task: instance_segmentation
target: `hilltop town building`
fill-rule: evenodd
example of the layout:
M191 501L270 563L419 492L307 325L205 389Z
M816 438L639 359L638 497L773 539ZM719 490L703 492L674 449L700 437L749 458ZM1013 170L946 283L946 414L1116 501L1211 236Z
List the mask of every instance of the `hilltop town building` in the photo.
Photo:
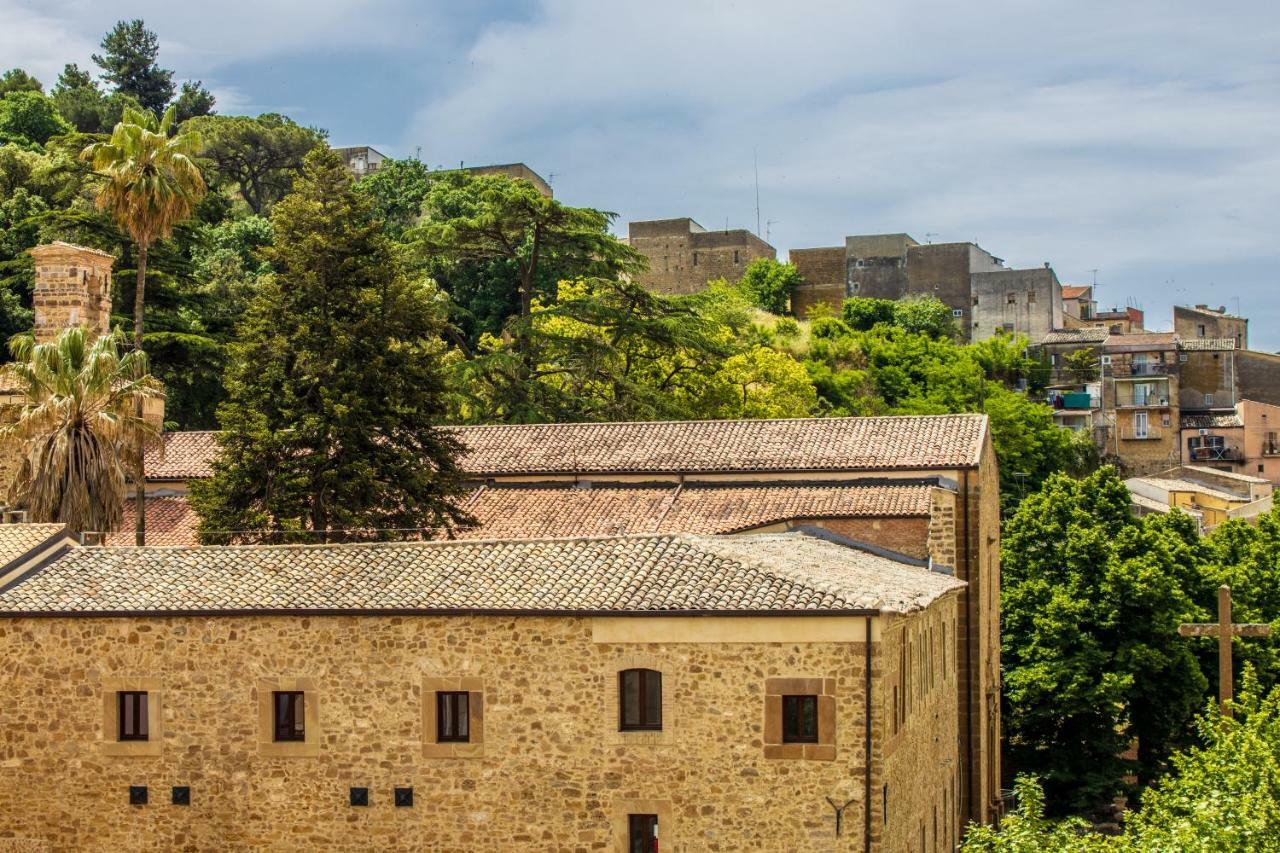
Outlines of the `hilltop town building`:
M649 290L666 295L681 295L699 292L705 289L709 281L722 278L731 282L739 281L748 263L757 258L776 258L775 248L744 228L710 232L689 217L675 219L629 222L627 243L648 259L648 270L637 277L637 281Z
M1132 497L1135 514L1166 513L1176 508L1194 517L1205 534L1229 519L1251 520L1271 510L1273 505L1273 485L1264 478L1232 473L1198 465L1181 465L1150 476L1131 478L1126 482Z
M0 659L23 664L0 668L6 707L6 769L0 780L0 827L18 850L86 849L585 849L623 851L721 849L912 851L952 849L959 840L964 814L957 713L963 661L954 654L962 582L941 573L799 533L732 538L664 535L546 540L269 547L148 549L78 547L55 525L0 526Z
M1214 310L1201 303L1193 307L1185 306L1173 306L1174 331L1181 339L1231 339L1238 350L1248 350L1248 318L1227 314L1224 306Z
M476 166L460 166L461 170L475 175L500 174L530 182L544 197L552 197L553 193L550 184L541 176L524 163L511 163ZM353 146L332 149L342 156L347 169L357 179L378 171L389 158L370 146Z
M332 149L342 157L347 169L357 178L376 172L388 158L374 148L367 146L351 146Z

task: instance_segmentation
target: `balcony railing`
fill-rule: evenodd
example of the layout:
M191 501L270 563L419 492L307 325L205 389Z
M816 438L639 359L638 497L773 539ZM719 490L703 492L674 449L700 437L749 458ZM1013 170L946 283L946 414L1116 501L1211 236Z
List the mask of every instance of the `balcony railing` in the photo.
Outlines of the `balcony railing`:
M1262 456L1272 457L1275 456L1280 456L1280 443L1266 442L1262 448Z
M1149 427L1144 430L1139 430L1133 427L1127 427L1121 430L1120 438L1127 441L1146 440L1161 440L1165 437L1162 429L1154 427Z
M1123 392L1117 391L1115 404L1117 408L1152 408L1169 407L1170 403L1169 394L1152 392L1148 393Z
M1244 456L1241 450L1235 447L1207 447L1203 446L1190 449L1190 460L1195 462L1210 461L1217 461L1240 462L1244 460Z

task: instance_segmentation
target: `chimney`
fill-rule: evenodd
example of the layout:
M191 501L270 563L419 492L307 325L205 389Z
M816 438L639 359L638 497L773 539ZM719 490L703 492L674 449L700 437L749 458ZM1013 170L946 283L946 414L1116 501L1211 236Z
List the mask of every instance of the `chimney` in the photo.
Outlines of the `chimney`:
M111 309L111 272L114 256L97 250L58 241L30 249L35 267L33 295L34 332L37 343L49 342L65 329L80 326L88 328L91 340L109 330Z
M1050 262L1045 261L1043 265L1045 269L1050 269L1051 267Z

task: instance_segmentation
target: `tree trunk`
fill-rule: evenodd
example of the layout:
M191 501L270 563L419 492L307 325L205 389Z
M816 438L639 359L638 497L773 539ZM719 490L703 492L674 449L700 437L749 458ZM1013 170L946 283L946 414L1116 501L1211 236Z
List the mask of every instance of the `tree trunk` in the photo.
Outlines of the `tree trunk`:
M134 470L135 492L135 545L140 546L145 545L145 502L146 490L144 460L145 447L139 445ZM136 351L142 352L145 293L145 276L148 254L148 246L139 244L139 255L135 293L134 316L134 345ZM142 397L137 397L135 415L140 418L144 415Z

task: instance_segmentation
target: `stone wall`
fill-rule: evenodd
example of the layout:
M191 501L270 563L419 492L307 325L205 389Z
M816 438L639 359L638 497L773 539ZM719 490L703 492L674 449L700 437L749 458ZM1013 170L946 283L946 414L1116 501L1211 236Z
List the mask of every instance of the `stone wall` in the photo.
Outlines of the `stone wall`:
M794 290L791 297L791 310L796 317L803 318L814 305L824 303L838 311L846 297L845 264L845 248L840 246L796 249L789 250L789 260L803 279L803 283Z
M972 316L969 336L976 341L985 340L999 334L1026 336L1032 343L1039 342L1051 331L1063 327L1061 288L1053 269L1046 267L1022 270L1004 269L971 274Z
M6 738L0 752L0 840L45 842L52 849L118 850L257 849L421 850L439 849L610 850L619 820L637 802L668 816L660 827L664 850L861 850L865 756L865 644L794 635L823 619L731 619L743 642L697 641L705 617L662 643L601 640L591 619L541 617L206 617L0 619L0 690L6 698ZM768 758L764 747L765 687L767 678L830 678L835 712L834 760ZM159 685L163 736L159 755L110 755L104 731L104 690L124 678ZM424 688L442 678L483 694L483 749L440 757L424 734ZM664 672L664 736L636 741L620 737L611 709L617 671L638 661ZM303 685L315 716L306 742L293 752L272 752L263 737L258 694L264 684ZM928 771L938 762L910 754L953 744L955 727L943 716L920 715L919 741L895 747L894 762ZM895 787L918 813L942 782L927 777ZM839 840L827 799L858 802L847 810ZM394 807L393 788L413 786L413 807ZM170 805L170 786L190 786L190 806ZM129 786L148 785L148 805L128 805ZM352 786L369 788L368 807L348 805ZM864 637L866 620L845 618L847 636ZM645 631L647 619L632 618L616 631ZM954 608L954 594L931 607L931 614Z
M963 336L968 338L972 325L971 274L999 269L999 265L991 255L971 243L920 244L909 248L906 263L908 295L935 296L955 311L961 312L954 320Z
M696 293L705 289L708 281L722 278L732 282L739 280L748 263L759 257L776 258L776 250L747 230L706 231L690 218L630 223L628 242L631 247L647 257L650 269L636 278L646 288L662 294L673 295Z
M30 249L35 268L33 291L34 331L37 342L48 342L65 329L77 326L86 326L94 338L110 329L111 301L111 270L115 259L109 254L56 241Z
M1194 307L1182 306L1173 306L1174 333L1182 339L1206 338L1211 339L1232 339L1238 349L1248 349L1248 319L1225 313L1225 306L1216 310L1203 305Z
M1177 372L1179 389L1178 395L1179 407L1184 413L1198 410L1229 409L1235 407L1235 350L1210 351L1204 350L1179 351Z
M1236 354L1235 363L1238 379L1238 399L1280 405L1280 355L1255 351L1243 351Z

